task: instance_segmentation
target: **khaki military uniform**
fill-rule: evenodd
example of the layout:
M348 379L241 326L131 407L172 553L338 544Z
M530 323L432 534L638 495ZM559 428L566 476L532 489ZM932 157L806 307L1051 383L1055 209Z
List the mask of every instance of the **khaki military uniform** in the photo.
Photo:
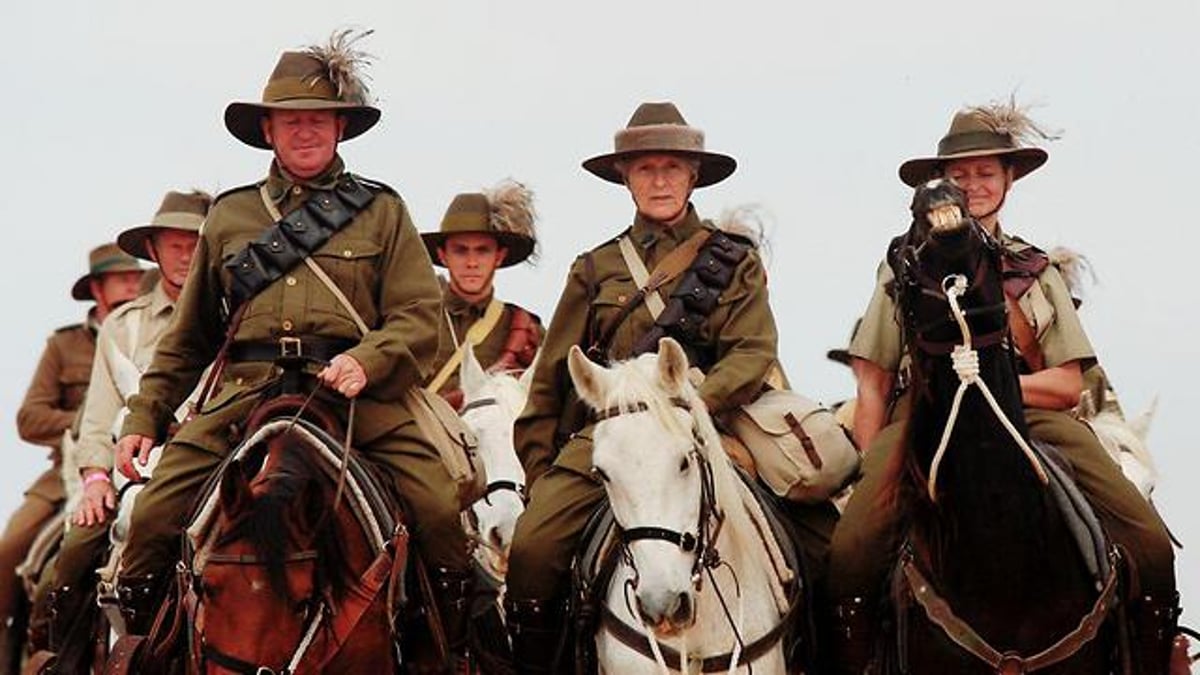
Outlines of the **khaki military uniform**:
M95 358L87 390L87 404L82 412L78 438L71 451L74 466L81 468L100 468L111 471L114 461L114 434L118 432L126 409L126 401L136 390L140 376L149 366L158 342L169 327L175 304L166 294L161 283L156 283L150 291L116 309L106 318L97 337ZM80 586L88 581L109 544L108 534L110 521L90 527L74 525L67 531L52 571L39 582L34 601L35 610L45 608L49 593L56 588ZM186 403L176 412L179 419L187 407Z
M25 493L25 499L10 518L0 541L0 622L12 615L21 591L14 569L24 559L36 535L60 507L65 498L61 474L61 443L64 432L71 428L85 395L95 347L96 322L90 316L85 324L76 324L59 329L49 338L17 416L18 433L26 442L50 448L53 467L42 473Z
M1113 541L1124 546L1136 562L1144 589L1174 588L1173 551L1163 523L1104 450L1090 428L1066 412L1026 408L1026 420L1032 437L1056 445L1073 467L1079 487L1084 491ZM864 458L863 477L847 505L830 546L830 591L834 599L877 595L896 554L899 541L895 514L875 507L893 449L901 437L909 406L905 396L901 398L890 413L890 423L879 432ZM1049 265L1017 301L1040 346L1046 369L1078 361L1086 373L1097 362L1063 279L1055 266ZM853 357L866 359L891 372L902 371L903 335L896 308L888 288L894 276L886 263L880 267L876 288L849 351ZM1028 248L1028 244L1002 234L1004 248L1017 252Z
M510 555L506 592L512 601L552 602L566 590L567 572L585 522L606 497L603 486L592 476L592 424L575 395L567 370L567 357L570 346L582 344L608 326L637 288L614 239L592 250L597 294L591 302L595 325L588 326L589 276L583 255L575 261L569 273L536 368L526 409L514 425L514 440L531 485L529 505L518 522ZM757 253L751 251L737 267L730 284L700 331L702 343L691 345L712 354L712 363L698 393L715 417L752 401L763 389L768 373L777 366L777 331L769 303L764 269ZM667 229L639 217L627 233L650 270L671 251L703 228L713 228L690 209L684 220ZM830 504L815 507L795 507L797 518L806 522L803 545L814 561L821 562L837 515ZM630 357L636 341L653 326L653 318L644 304L633 311L615 332L608 354L613 361Z
M272 342L288 337L354 340L359 343L345 352L363 366L369 383L357 400L353 431L355 445L392 474L409 508L414 536L429 565L459 571L468 568L467 541L458 520L459 507L452 482L435 449L417 431L412 416L399 401L406 390L428 378L439 347L440 293L426 252L400 197L383 189L372 203L311 256L341 289L372 331L363 336L339 301L305 265L298 265L247 302L233 342ZM256 186L224 194L212 207L193 258L191 275L178 302L174 324L161 341L138 394L132 398L122 434L139 434L161 439L183 398L197 386L202 371L216 355L223 338L222 299L230 295L231 278L222 265L273 223ZM271 362L229 362L214 396L205 403L199 416L182 427L167 446L155 474L136 502L122 578L163 575L176 557L177 540L197 491L227 453L243 422L280 373ZM265 185L280 212L288 213L306 201L314 188L331 189L344 168L340 158L321 177L295 184L273 166ZM327 397L345 416L347 404L332 393Z
M513 320L518 311L524 312L532 321L533 333L521 353L511 355L516 361L514 374L518 375L531 365L545 332L538 317L514 304L505 302L499 319L495 325L479 343L473 345L473 352L485 370L492 368L501 360L514 327ZM473 303L464 299L452 291L448 283L442 283L444 315L452 338L451 348L457 348L465 339L470 328L482 319L493 299L491 295L486 299ZM438 392L456 405L462 404L458 370L454 369ZM438 371L448 359L439 359Z

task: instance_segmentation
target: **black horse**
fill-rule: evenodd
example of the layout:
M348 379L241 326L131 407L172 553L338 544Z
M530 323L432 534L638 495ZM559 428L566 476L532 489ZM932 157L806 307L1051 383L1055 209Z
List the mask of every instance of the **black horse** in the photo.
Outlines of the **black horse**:
M1115 573L1094 574L1083 564L1084 554L1045 480L1054 468L1029 448L1015 357L1009 347L999 244L967 215L964 195L952 182L937 180L919 187L913 199L913 225L889 249L889 261L896 275L898 304L912 361L913 409L893 469L896 473L889 501L904 514L907 538L893 582L896 620L891 667L911 673L1109 673L1116 631L1106 619L1114 593ZM968 336L978 361L965 354L956 373L951 354ZM972 379L974 368L995 402L989 402L983 387L963 385L959 372ZM963 310L957 319L950 306L957 302Z

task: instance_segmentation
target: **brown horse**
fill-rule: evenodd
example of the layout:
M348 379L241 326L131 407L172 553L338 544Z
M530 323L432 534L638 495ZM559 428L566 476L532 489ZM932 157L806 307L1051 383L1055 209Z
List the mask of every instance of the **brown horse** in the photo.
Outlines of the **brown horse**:
M894 505L904 513L908 538L895 579L896 627L890 665L905 673L1111 673L1116 622L1107 620L1117 578L1101 552L1101 572L1092 574L1083 563L1085 550L1068 531L1067 520L1043 478L1055 470L1029 446L1015 359L1007 347L1007 327L999 245L968 216L962 191L947 181L934 181L919 187L913 201L913 226L889 249L889 260L897 277L897 296L913 362L913 408L896 466ZM978 379L986 386L964 385L960 372L970 381L971 359L963 356L956 371L951 352L965 341L976 350ZM957 318L951 307L962 303Z
M192 663L198 671L212 673L333 673L394 672L399 662L394 639L392 601L400 592L407 552L404 526L392 526L393 537L378 522L364 528L365 493L375 489L360 465L340 467L336 444L309 423L278 418L258 428L224 469L205 535L199 536L185 605L193 619Z

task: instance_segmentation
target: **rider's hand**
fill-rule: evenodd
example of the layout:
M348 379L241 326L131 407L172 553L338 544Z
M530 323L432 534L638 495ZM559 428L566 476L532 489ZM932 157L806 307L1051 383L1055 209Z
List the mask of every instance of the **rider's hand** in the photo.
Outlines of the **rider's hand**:
M106 471L99 469L93 468L85 470L84 479L83 498L72 518L72 522L78 526L90 527L104 523L108 513L116 509L116 493Z
M352 357L344 353L333 357L328 366L321 370L317 375L321 383L337 391L347 398L354 398L360 394L367 385L367 378L363 367Z
M125 477L134 481L142 481L141 474L134 468L133 461L135 456L142 467L146 466L149 460L151 450L154 444L154 438L137 434L131 434L121 438L116 445L116 466Z

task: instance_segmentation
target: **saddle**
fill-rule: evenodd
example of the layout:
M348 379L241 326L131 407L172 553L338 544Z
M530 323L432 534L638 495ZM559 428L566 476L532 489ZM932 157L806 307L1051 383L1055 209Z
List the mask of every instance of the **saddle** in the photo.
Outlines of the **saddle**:
M597 658L591 636L602 626L612 631L617 638L649 658L654 658L648 639L641 633L612 618L604 604L604 598L622 554L618 525L606 500L592 515L583 531L579 547L572 564L572 590L569 612L574 621L576 673L593 673L597 671ZM739 469L738 474L761 507L771 534L779 545L788 569L793 571L792 578L785 586L790 602L777 635L761 639L747 646L741 657L744 662L757 658L756 645L765 650L773 646L776 640L782 640L788 663L812 662L811 639L815 631L808 608L812 607L812 590L803 581L806 577L795 534L769 493L757 482ZM729 655L706 658L700 665L700 672L726 672L729 668ZM672 647L659 643L659 648L668 665L678 669L681 657Z

